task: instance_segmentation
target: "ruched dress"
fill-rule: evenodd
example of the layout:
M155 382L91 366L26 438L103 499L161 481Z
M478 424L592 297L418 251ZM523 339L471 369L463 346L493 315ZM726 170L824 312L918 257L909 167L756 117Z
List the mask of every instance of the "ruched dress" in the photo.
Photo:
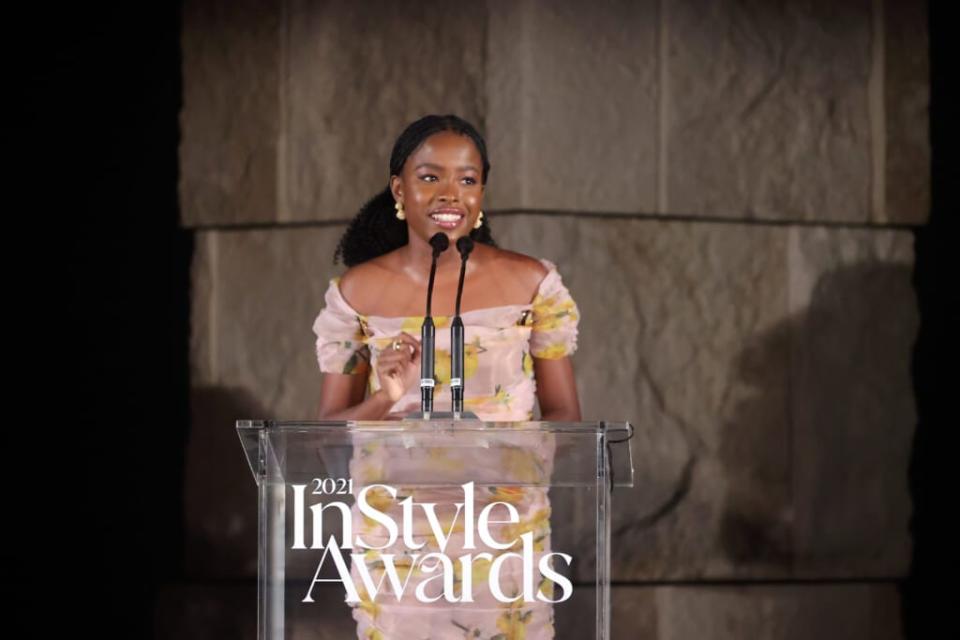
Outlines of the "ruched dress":
M530 421L536 400L533 358L556 359L571 355L577 347L579 311L553 262L541 260L547 271L531 303L471 310L460 314L465 327L464 408L487 422ZM409 597L400 602L382 592L374 599L361 591L361 602L353 607L360 640L459 639L546 640L554 637L552 604L537 601L506 604L494 599L483 582L489 563L472 566L476 602L468 608L444 603L422 603ZM552 448L544 446L492 448L490 455L500 456L495 460L462 460L449 450L416 450L402 460L372 439L356 445L351 470L356 490L378 481L387 470L409 474L411 465L449 469L472 464L485 465L492 476L480 481L475 492L476 512L491 502L507 502L518 510L520 522L491 527L497 540L512 540L525 532L534 532L537 557L550 551L550 507L546 487L496 485L498 463L510 468L503 477L521 478L527 465L531 479L552 469ZM317 356L321 372L347 374L357 373L363 360L370 361L368 389L371 394L381 388L376 372L376 356L401 331L418 337L423 317L385 317L359 314L343 299L336 278L331 281L325 296L326 305L314 322ZM450 317L434 316L436 343L434 411L450 411ZM368 496L384 513L399 513L398 501L412 495L416 503L461 503L464 496L444 495L449 489L410 486L399 488L396 499L383 492ZM419 385L395 402L390 412L403 415L420 409ZM354 531L368 540L378 540L378 526L353 508ZM367 552L366 563L377 580L382 576L380 554L390 552L402 559L402 548ZM502 586L521 582L515 562L502 565L499 582ZM453 528L445 553L455 557L463 543L463 531ZM431 530L422 514L413 529L429 539ZM425 551L437 551L437 540L431 539ZM496 557L502 550L484 549ZM440 509L441 520L449 516Z

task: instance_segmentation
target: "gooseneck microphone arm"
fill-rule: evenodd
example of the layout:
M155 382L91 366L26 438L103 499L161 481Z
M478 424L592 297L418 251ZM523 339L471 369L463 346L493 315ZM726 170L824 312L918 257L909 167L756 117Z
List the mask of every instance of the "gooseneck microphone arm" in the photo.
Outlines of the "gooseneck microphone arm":
M451 324L451 377L450 382L452 397L452 410L455 417L463 412L464 386L463 382L464 374L464 357L465 343L464 326L460 314L461 300L464 284L466 265L474 244L467 235L458 239L456 245L461 257L461 263L456 300L455 316Z
M444 233L438 233L430 238L429 242L433 249L431 268L429 277L426 306L426 313L421 329L421 379L420 383L421 395L421 412L426 415L433 411L434 372L435 358L435 327L431 316L432 296L438 259L440 254L449 247L449 239Z

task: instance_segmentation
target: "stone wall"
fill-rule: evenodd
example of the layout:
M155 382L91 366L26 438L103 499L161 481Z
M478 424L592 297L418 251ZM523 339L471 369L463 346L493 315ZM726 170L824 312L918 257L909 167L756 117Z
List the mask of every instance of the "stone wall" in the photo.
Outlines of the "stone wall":
M925 8L907 0L529 2L448 3L188 0L183 15L182 224L195 230L192 365L194 419L187 471L188 571L197 583L256 575L256 497L232 427L237 416L296 419L314 415L319 383L310 328L335 267L331 255L346 222L362 202L385 184L388 150L404 124L427 112L456 112L486 132L493 167L485 207L500 245L555 261L582 310L580 349L574 359L585 417L634 422L635 488L615 493L615 636L625 638L900 638L896 581L907 573L910 550L907 469L915 418L908 367L918 318L912 285L913 227L925 222L929 200ZM227 610L238 594L197 587L213 611ZM186 596L173 592L163 601L174 612Z

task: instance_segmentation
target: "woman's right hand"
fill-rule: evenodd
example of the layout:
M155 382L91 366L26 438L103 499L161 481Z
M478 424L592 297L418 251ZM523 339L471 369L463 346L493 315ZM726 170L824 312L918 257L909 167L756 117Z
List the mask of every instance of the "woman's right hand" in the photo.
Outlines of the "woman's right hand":
M412 388L419 383L421 360L421 353L420 342L409 334L401 333L391 339L386 348L379 350L376 367L377 374L382 387L392 402L396 402ZM393 347L394 343L399 345L398 350Z

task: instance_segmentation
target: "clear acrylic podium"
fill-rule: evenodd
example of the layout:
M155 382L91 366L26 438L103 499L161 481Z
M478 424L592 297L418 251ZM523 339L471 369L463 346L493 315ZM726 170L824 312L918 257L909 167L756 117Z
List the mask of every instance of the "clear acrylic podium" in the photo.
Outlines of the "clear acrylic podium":
M634 428L629 423L486 423L474 419L382 422L303 422L237 421L237 429L259 491L259 540L258 637L262 640L361 638L374 640L468 638L484 640L610 638L609 600L611 501L614 486L632 486L633 472L629 440Z

